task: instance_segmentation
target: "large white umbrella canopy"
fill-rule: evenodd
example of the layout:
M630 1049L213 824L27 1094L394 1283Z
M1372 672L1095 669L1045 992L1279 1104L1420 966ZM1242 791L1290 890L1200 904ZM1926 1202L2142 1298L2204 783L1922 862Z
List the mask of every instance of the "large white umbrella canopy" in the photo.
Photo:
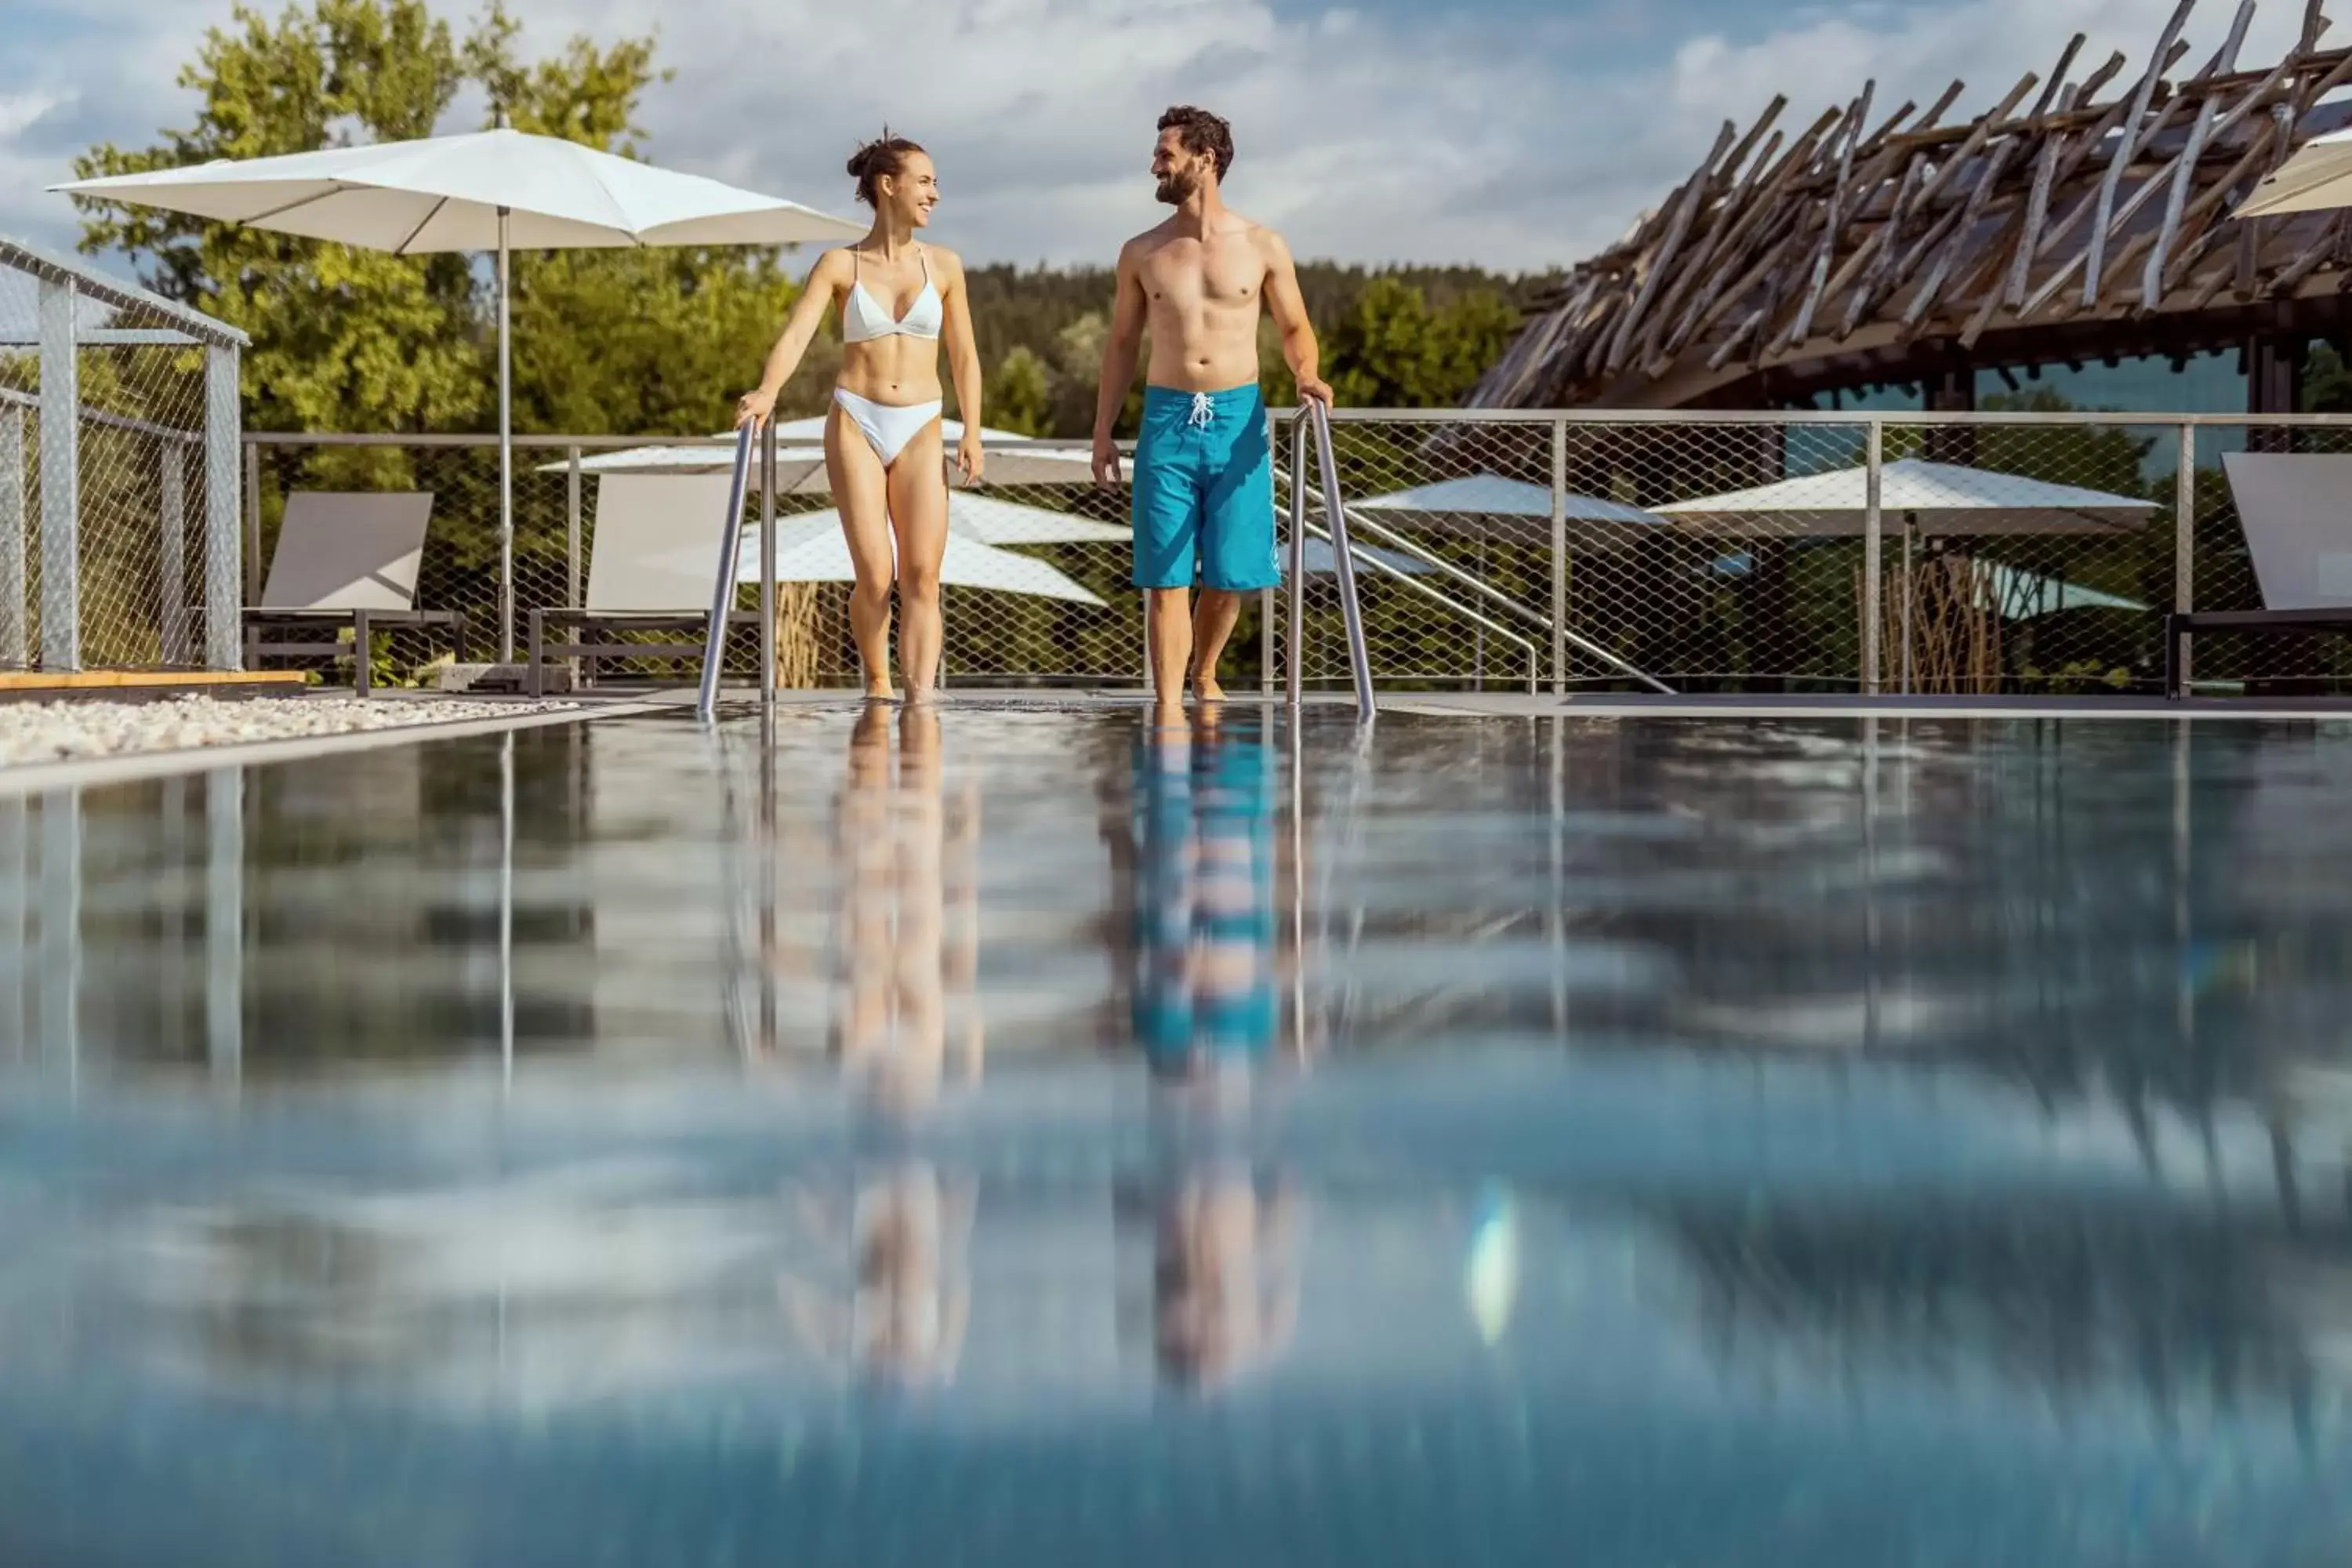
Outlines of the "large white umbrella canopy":
M1102 599L1047 563L982 542L951 529L947 538L940 579L944 585L1029 595L1099 606ZM776 520L776 582L854 582L855 571L836 513L823 511ZM761 525L745 528L737 562L739 582L756 583L761 580ZM663 563L678 571L709 571L708 560L690 552Z
M1881 487L1882 525L1894 531L1908 527L1929 537L2116 532L2143 528L2156 508L2153 501L1971 467L1906 458L1883 466ZM1790 479L1767 485L1650 509L1694 532L1717 537L1853 536L1864 532L1867 512L1867 469L1859 467Z
M948 501L948 521L950 538L964 538L987 546L1035 545L1083 542L1130 542L1132 536L1129 527L1016 503L981 491L950 490ZM820 521L838 531L842 526L837 510L797 514L791 521ZM750 531L756 539L756 525Z
M986 484L992 487L1016 485L1092 486L1091 451L1074 446L1056 445L983 426L980 434L987 452ZM715 434L707 444L635 447L583 457L580 466L584 473L709 472L730 470L733 458L735 433ZM824 461L823 442L826 416L777 423L778 494L823 495L831 489ZM962 435L959 421L942 419L942 444L951 453ZM749 479L751 493L758 494L762 481L759 467L755 464ZM540 465L541 472L564 472L569 462Z
M1392 526L1548 541L1553 494L1548 487L1487 472L1441 480L1351 503L1350 510L1377 516ZM1660 530L1664 521L1650 511L1606 499L1571 492L1564 497L1565 519L1577 537L1619 538L1628 531Z
M865 226L707 178L643 163L567 141L504 128L422 140L344 147L244 161L224 161L69 183L51 188L72 195L156 207L271 231L404 255L478 250L497 252L502 557L510 558L512 533L511 378L509 334L509 268L511 249L598 248L663 246L775 246L857 237ZM501 656L511 658L512 616L501 613Z
M2340 208L2352 205L2352 129L2313 138L2261 183L2232 216L2241 219Z

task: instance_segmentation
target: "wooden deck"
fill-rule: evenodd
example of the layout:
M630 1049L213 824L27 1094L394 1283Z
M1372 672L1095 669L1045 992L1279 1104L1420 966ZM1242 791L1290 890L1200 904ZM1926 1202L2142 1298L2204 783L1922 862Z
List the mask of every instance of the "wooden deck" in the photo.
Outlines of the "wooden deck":
M82 697L121 700L192 695L224 697L279 697L298 694L307 688L306 674L300 670L246 672L172 669L173 670L0 671L0 700Z

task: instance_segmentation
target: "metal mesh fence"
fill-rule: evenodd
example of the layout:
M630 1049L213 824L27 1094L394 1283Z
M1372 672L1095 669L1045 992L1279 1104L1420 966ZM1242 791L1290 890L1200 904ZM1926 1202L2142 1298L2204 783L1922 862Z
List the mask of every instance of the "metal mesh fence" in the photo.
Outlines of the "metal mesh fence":
M237 544L235 537L237 334L75 264L0 240L0 668L82 669L235 666L237 642Z
M2231 426L2157 416L1995 414L1964 416L1381 414L1345 411L1333 437L1374 678L1389 689L1818 690L2033 695L2158 689L2168 612L2263 606L2226 458L2235 451L2352 455L2352 421L2316 418ZM942 594L948 682L1137 685L1146 676L1125 489L1094 486L1082 444L1009 440L991 445L988 482L952 491ZM496 448L488 438L253 437L253 581L270 556L288 495L300 489L422 489L434 497L417 604L467 613L477 649L495 644L500 597ZM604 475L723 471L727 441L527 437L517 458L514 595L519 623L535 607L587 606ZM788 444L778 452L779 681L789 688L853 684L858 669L846 623L848 565L819 451ZM2200 634L2193 653L2200 687L2313 690L2352 680L2352 644ZM1310 479L1297 651L1309 689L1347 683L1349 651L1319 487ZM1246 605L1223 671L1230 687L1278 689L1292 644L1285 591ZM407 676L447 647L445 632L379 633L378 679ZM1287 565L1293 418L1276 416L1276 532ZM733 676L751 679L758 644L747 627L730 647ZM744 545L741 606L757 605L757 527ZM679 672L625 663L606 675Z

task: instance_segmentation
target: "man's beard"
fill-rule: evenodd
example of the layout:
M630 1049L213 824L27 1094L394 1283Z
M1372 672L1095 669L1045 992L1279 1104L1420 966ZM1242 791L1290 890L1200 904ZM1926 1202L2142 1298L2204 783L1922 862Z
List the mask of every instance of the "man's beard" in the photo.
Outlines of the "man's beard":
M1159 180L1156 194L1157 200L1163 204L1180 205L1193 193L1192 184L1174 175L1169 175Z

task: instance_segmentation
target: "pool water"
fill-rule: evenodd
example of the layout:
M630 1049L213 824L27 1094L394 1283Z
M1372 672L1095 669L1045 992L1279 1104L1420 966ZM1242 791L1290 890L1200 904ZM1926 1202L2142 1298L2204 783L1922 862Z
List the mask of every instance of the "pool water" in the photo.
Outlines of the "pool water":
M772 727L622 718L0 803L0 1563L40 1564L902 1563L2336 1564L2352 1560L2352 725L2087 721L1287 721L1253 707L1165 733L1131 710L964 702L936 711L785 710Z

